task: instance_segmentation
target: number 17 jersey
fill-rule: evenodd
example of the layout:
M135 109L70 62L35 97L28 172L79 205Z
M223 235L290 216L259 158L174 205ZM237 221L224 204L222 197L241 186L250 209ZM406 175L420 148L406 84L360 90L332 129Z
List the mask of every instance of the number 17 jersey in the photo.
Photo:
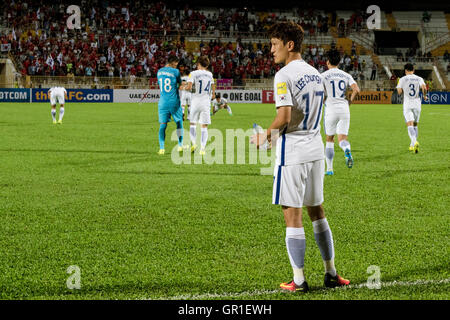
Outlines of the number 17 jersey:
M291 118L287 126L281 132L281 137L277 140L276 151L276 164L280 166L294 165L324 159L324 147L320 131L320 121L322 113L322 109L324 90L323 81L319 72L312 66L302 60L293 60L277 72L274 79L274 88L275 104L277 108L287 106L291 107Z

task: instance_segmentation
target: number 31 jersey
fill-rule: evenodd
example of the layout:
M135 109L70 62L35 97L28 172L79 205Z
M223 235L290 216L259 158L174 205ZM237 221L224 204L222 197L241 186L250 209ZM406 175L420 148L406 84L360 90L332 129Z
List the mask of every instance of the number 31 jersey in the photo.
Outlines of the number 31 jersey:
M321 74L324 80L324 84L326 91L327 97L325 103L326 113L349 113L349 108L348 101L345 96L348 87L356 83L351 75L344 71L337 68L333 68L326 71Z

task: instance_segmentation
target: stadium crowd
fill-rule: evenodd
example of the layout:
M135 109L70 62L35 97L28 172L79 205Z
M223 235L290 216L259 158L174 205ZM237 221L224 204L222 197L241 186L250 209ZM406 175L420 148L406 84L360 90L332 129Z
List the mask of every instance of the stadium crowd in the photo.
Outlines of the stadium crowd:
M65 12L67 6L55 4L44 4L37 0L5 3L0 23L10 28L12 32L0 35L1 43L9 45L22 74L27 75L123 77L147 77L154 78L158 69L165 65L168 55L175 54L192 70L200 54L209 55L211 62L211 70L216 78L233 78L236 86L246 79L257 79L273 76L280 67L274 63L268 43L252 43L244 41L235 33L236 44L222 43L219 39L200 43L199 52L191 53L186 50L184 38L188 33L225 31L231 32L264 32L273 22L287 20L285 16L268 13L255 14L247 9L218 10L218 13L205 15L187 5L170 8L163 2L147 3L139 1L124 4L91 6L89 1L83 1L81 16L81 30L68 30L66 23L69 14ZM306 11L300 10L296 13L298 20L305 30L305 37L328 32L328 18L311 9ZM322 71L327 70L323 47L310 46L305 49L304 60ZM364 65L353 51L346 55L342 52L343 61L346 70L360 72Z
M345 19L341 18L337 19L337 17L333 14L331 21L337 21L337 25L338 35L340 37L344 37L350 33L352 31L358 32L359 31L364 27L364 23L363 23L366 19L368 15L367 13L359 11L355 11L347 21Z

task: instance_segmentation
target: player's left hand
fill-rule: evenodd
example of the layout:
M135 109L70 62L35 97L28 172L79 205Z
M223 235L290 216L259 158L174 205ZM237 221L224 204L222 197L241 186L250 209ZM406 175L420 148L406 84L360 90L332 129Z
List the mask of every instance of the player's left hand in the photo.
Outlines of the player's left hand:
M267 141L267 137L266 133L259 133L250 137L250 142L251 144L255 144L257 148L258 148Z

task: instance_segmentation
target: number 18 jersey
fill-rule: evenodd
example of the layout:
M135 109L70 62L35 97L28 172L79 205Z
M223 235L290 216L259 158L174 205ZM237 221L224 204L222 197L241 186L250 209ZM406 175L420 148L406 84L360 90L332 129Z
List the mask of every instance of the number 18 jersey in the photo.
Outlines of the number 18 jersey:
M180 107L179 86L181 83L181 77L180 72L178 69L170 67L164 67L159 69L157 73L157 77L160 90L160 98L158 104L159 108L175 108Z

